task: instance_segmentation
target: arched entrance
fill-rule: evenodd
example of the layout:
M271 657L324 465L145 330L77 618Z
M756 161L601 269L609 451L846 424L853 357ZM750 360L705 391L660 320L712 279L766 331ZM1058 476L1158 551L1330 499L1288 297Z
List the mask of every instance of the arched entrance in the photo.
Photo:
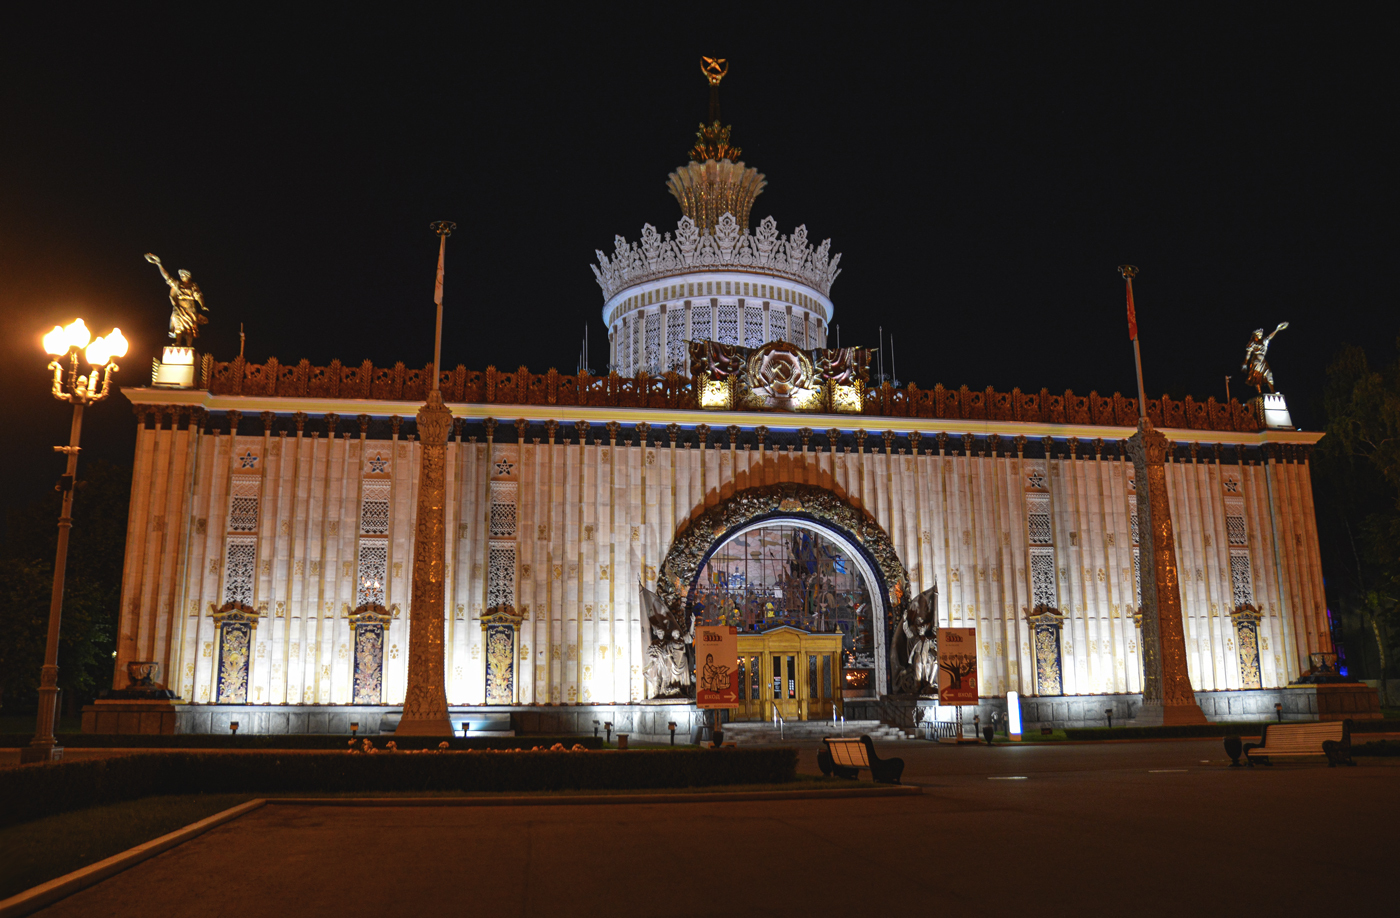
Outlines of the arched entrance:
M659 572L658 593L669 608L685 608L708 622L739 625L742 642L753 648L763 644L755 636L766 635L792 643L797 634L806 634L799 652L787 647L744 655L746 685L766 713L774 707L787 715L800 709L800 716L830 716L834 690L838 705L842 687L851 695L872 697L889 692L887 651L890 625L903 610L908 594L908 578L888 536L873 518L831 491L807 485L786 484L743 490L695 519L676 539ZM841 680L841 666L849 667L852 680Z

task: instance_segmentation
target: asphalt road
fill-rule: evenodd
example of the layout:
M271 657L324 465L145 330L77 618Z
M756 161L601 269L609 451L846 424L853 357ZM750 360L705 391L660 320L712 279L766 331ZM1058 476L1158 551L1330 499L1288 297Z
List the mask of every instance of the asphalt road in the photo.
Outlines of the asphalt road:
M451 914L503 916L686 916L935 914L1214 915L1367 912L1394 900L1393 867L1400 816L1400 769L1374 765L1329 769L1323 763L1230 769L1218 740L1001 748L890 744L882 751L906 758L905 782L923 787L922 797L649 805L405 808L267 806L41 911L44 916L313 916ZM802 748L803 770L815 772L815 746Z

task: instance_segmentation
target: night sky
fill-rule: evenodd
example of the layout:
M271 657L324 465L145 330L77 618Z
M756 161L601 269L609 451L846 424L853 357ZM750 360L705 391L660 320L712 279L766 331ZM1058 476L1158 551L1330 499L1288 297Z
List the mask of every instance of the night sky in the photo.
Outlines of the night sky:
M223 361L236 355L243 322L249 359L425 364L431 359L436 219L460 225L449 243L443 363L573 372L585 322L592 327L595 370L608 360L592 254L649 223L670 231L681 214L664 181L684 161L708 102L699 56L728 57L721 110L746 161L768 177L751 222L772 214L785 234L799 224L844 255L832 295L843 344L875 344L879 324L894 335L899 378L934 385L1136 393L1118 264L1132 262L1148 393L1222 397L1252 328L1290 321L1269 355L1296 422L1316 427L1325 366L1341 343L1364 343L1385 359L1400 328L1392 292L1396 235L1394 22L1362 8L1312 7L1319 18L1291 18L1296 6L1161 7L981 6L873 17L862 7L654 6L622 15L612 3L561 15L558 4L491 19L479 5L366 15L348 4L303 17L284 8L226 7L221 16L187 4L167 13L85 5L45 21L8 16L0 40L0 414L10 472L3 505L26 501L58 476L69 411L49 398L40 334L81 314L98 333L118 324L133 344L118 379L128 386L148 383L151 357L166 343L167 290L144 251L193 272L212 314L197 344ZM89 412L82 455L130 463L135 418L117 396Z

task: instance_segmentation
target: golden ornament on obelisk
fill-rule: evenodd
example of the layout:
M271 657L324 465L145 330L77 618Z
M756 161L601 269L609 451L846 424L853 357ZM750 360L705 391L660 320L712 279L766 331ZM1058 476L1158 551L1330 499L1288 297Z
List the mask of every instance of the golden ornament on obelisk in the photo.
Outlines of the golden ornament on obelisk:
M1188 676L1173 528L1166 485L1165 460L1171 445L1164 435L1153 428L1147 414L1131 282L1138 269L1127 264L1119 268L1127 284L1130 333L1134 346L1139 388L1140 418L1137 432L1127 441L1128 453L1134 463L1139 530L1142 651L1143 667L1143 702L1134 720L1139 725L1206 723L1206 719L1195 698Z
M445 693L444 615L445 585L445 453L453 416L442 400L439 386L442 319L442 297L446 239L456 224L438 221L431 226L441 239L435 296L437 311L432 387L425 404L416 414L421 453L410 614L407 684L403 713L396 735L450 736L452 732Z

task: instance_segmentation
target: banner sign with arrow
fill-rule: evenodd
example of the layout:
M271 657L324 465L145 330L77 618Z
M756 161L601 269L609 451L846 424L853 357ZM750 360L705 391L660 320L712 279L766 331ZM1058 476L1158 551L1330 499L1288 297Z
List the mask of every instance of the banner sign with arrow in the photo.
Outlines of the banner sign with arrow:
M738 708L739 704L737 628L733 626L698 626L695 635L697 682L696 704L699 709L715 708L722 709Z
M976 705L978 701L977 646L975 628L939 628L939 653L938 670L939 704L945 706Z

